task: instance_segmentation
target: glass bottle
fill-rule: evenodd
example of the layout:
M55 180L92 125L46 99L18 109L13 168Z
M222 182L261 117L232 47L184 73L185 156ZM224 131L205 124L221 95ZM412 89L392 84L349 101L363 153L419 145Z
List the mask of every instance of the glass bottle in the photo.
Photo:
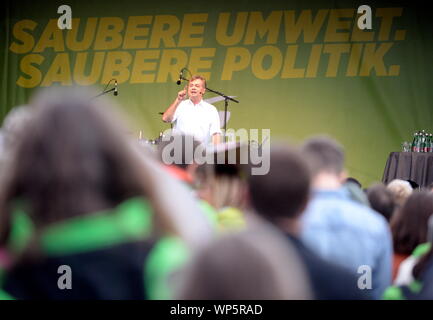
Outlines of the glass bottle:
M418 137L418 132L416 132L415 134L414 132L414 137L412 142L411 149L412 152L417 152L416 149L417 144L419 136Z

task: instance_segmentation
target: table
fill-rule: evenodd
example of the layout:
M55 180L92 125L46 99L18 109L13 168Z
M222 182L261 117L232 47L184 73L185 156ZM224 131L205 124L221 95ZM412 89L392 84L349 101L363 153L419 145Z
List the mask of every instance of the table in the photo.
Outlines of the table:
M398 152L391 152L387 160L383 175L382 182L386 184L395 179L410 180L416 182L421 188L426 187L433 182L433 153Z

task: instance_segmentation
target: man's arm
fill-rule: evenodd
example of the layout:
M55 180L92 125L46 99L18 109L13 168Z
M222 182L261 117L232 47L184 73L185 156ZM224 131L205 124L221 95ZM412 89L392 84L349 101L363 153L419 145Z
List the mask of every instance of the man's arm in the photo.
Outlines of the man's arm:
M179 91L177 96L173 103L171 104L163 114L162 116L162 120L165 122L172 122L176 110L178 106L183 100L186 94L186 88L183 90Z
M221 143L221 135L220 133L216 133L212 135L212 142L213 144L217 144Z
M211 140L213 144L218 144L223 142L221 138L222 137L221 133L220 122L220 118L216 108L213 106L211 107L213 108L210 129Z

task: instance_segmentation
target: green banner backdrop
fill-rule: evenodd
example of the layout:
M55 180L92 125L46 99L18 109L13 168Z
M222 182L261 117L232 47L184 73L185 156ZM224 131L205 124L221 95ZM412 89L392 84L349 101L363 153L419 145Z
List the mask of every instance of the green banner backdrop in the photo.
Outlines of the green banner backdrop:
M411 141L413 132L422 129L431 130L432 112L429 106L433 96L431 88L433 69L433 29L429 12L413 3L409 6L398 2L314 1L181 1L90 0L86 1L33 1L7 1L2 4L1 62L0 117L4 117L12 107L26 103L33 90L53 85L95 85L102 89L110 79L116 78L119 83L118 101L135 122L132 132L137 135L141 129L148 138L154 138L169 126L162 122L158 112L164 111L182 87L175 85L181 67L187 67L191 72L204 75L208 80L208 86L240 99L240 104L230 103L231 117L228 128L269 128L273 138L289 138L296 143L314 134L325 133L338 139L346 149L349 174L359 179L364 185L380 180L389 151L400 150L402 141ZM357 8L364 3L372 8L372 30L361 31L357 26ZM59 5L72 7L72 30L61 30L57 25ZM213 103L219 110L223 110L223 101ZM209 92L205 98L214 97Z

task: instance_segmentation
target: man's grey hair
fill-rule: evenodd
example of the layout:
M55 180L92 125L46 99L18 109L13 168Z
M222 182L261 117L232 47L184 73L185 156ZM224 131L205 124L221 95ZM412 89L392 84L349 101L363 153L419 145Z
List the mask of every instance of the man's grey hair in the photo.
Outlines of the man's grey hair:
M412 186L411 185L408 181L399 179L394 179L387 185L387 189L390 190L393 196L394 201L397 205L402 206L410 195L412 194L413 190Z

